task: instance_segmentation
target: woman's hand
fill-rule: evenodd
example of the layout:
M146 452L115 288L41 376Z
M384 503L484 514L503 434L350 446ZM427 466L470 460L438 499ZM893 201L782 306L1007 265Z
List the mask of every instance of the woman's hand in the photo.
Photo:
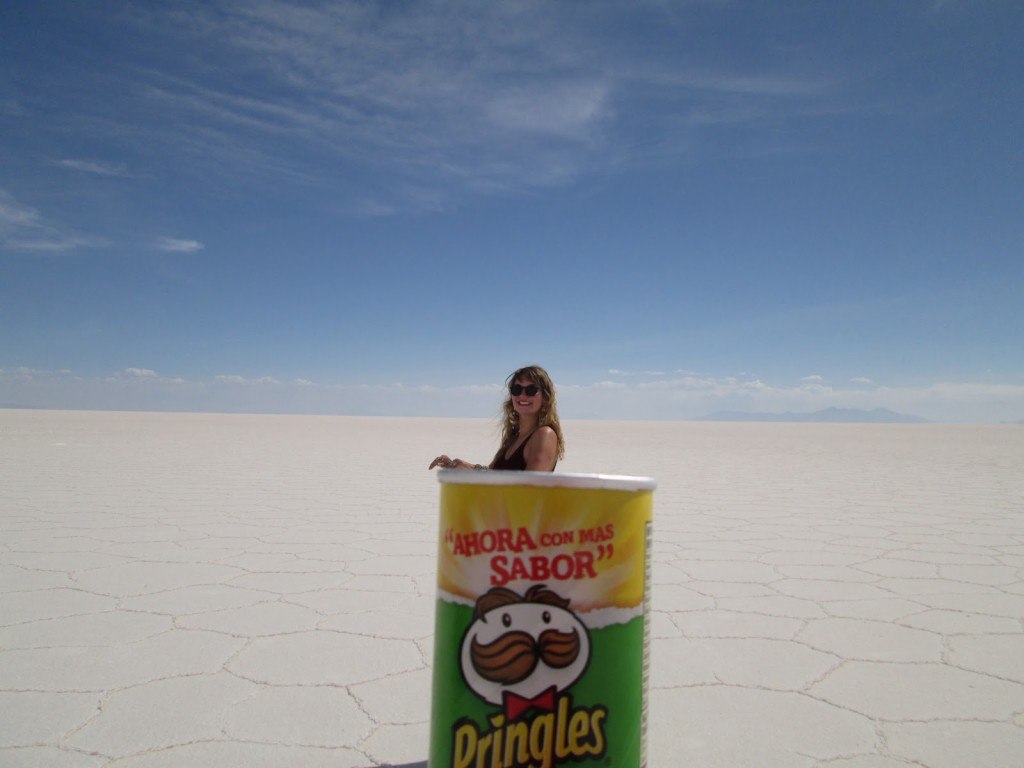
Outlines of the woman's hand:
M454 469L479 470L487 469L482 465L478 464L474 465L464 460L457 458L451 458L446 455L440 455L433 460L427 469L432 469L436 466L441 468Z
M459 468L460 464L466 464L459 459L455 459L451 458L446 455L440 455L433 460L429 465L428 470L437 467L453 469L455 468Z

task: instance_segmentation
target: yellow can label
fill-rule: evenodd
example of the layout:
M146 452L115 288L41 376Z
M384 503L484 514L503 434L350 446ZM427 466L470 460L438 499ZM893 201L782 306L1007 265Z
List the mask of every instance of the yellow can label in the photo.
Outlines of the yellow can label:
M489 588L517 583L561 585L571 592L574 609L577 613L603 608L635 608L643 602L646 528L652 517L651 494L589 489L456 485L442 486L442 529L438 555L440 591L472 601Z

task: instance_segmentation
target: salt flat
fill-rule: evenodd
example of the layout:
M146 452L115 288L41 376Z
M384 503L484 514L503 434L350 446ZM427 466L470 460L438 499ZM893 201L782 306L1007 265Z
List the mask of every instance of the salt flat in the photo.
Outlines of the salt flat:
M425 466L439 452L487 462L496 442L491 421L0 410L0 766L116 766L118 768L424 765L427 748L438 485ZM1021 426L849 425L617 422L566 422L568 453L559 470L656 476L650 765L752 768L1019 767L1024 761L1024 432Z

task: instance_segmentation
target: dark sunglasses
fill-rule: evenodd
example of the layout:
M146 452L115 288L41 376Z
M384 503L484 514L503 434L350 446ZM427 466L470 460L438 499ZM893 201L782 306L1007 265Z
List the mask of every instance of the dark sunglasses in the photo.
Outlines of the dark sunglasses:
M524 386L516 383L510 385L509 390L512 396L518 396L525 393L526 395L531 397L537 395L542 389L536 385L528 385Z

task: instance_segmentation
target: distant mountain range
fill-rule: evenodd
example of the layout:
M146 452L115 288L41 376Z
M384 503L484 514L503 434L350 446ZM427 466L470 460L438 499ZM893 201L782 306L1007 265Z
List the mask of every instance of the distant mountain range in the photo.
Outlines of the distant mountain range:
M814 412L793 412L777 413L722 411L716 412L697 420L706 421L736 421L781 422L844 423L929 423L926 419L917 416L899 413L883 408L869 410L832 407Z

